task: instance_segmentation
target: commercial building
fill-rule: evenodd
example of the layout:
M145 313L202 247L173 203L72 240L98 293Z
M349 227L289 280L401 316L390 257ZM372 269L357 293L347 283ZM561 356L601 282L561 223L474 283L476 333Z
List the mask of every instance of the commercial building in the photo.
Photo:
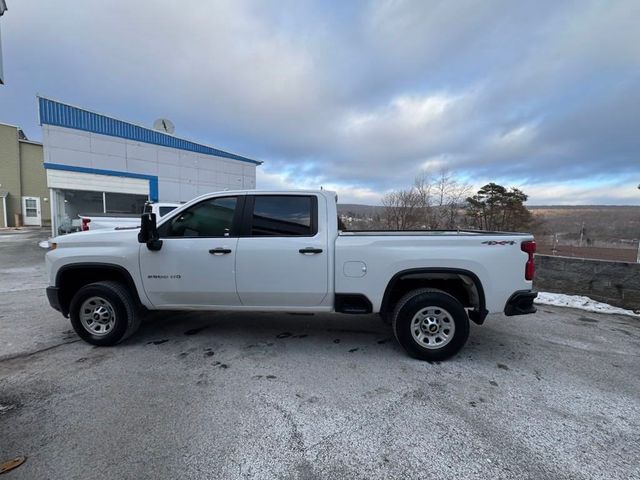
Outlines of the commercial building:
M117 119L39 96L39 119L42 126L44 164L52 222L53 235L77 230L79 226L78 215L82 213L140 213L144 201L185 202L200 194L228 189L256 188L256 168L261 162L177 137L171 134Z
M39 96L38 101L43 143L29 141L17 126L0 124L0 227L29 226L51 226L53 236L80 230L79 214L140 214L145 201L185 202L201 194L229 189L251 189L256 187L256 168L261 162L177 137L171 134L134 124ZM161 120L160 125L167 127L171 122Z
M0 227L14 227L20 224L36 226L51 225L49 194L43 162L43 147L41 143L29 141L18 127L4 124L0 124Z

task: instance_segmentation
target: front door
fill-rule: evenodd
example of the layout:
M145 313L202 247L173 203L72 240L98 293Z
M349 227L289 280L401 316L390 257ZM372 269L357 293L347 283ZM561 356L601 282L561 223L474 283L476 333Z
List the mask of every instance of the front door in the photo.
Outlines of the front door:
M41 226L41 216L40 197L22 197L22 208L23 224L26 226Z
M236 275L238 292L243 305L257 307L263 306L276 307L310 307L320 305L328 293L328 261L326 221L318 222L318 201L324 201L323 197L312 195L265 195L247 196L244 219L245 232L238 242L238 251L236 261Z
M145 291L150 301L157 307L184 307L235 306L240 304L235 282L235 264L238 239L236 228L241 209L242 195L215 198L202 201L177 214L168 214L169 219L159 226L158 230L163 243L159 251L151 251L144 245L140 246L140 264L142 279Z

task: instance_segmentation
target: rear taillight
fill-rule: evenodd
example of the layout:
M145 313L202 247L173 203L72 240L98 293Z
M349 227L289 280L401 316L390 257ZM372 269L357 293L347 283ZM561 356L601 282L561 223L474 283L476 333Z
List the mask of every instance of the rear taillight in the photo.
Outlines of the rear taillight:
M89 224L91 221L91 219L87 218L82 218L81 226L81 230L84 231L88 231L89 229Z
M536 251L536 241L525 241L521 243L521 250L528 254L528 259L525 266L525 280L533 280L535 273L535 266L534 255Z

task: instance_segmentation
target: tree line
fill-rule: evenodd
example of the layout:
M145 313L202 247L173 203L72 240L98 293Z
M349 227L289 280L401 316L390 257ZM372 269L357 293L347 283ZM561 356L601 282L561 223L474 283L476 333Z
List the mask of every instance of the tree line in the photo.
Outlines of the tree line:
M474 194L470 185L460 181L446 170L434 176L426 174L418 176L411 187L392 191L384 195L382 202L384 207L374 223L380 223L382 227L393 230L428 229L474 229L500 231L524 231L531 227L532 215L524 204L528 198L524 192L514 187L508 188L492 182L483 186Z

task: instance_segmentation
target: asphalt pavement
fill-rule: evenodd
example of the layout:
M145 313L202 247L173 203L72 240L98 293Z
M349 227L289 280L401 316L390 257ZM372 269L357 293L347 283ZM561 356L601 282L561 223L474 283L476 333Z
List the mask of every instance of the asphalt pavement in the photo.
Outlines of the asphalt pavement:
M117 347L98 349L79 340L66 319L46 305L43 253L36 243L47 236L45 231L0 231L0 462L23 454L28 460L2 479L234 479L239 478L359 479L625 479L640 478L640 318L542 306L536 315L517 317L492 316L483 327L473 324L468 344L453 360L429 363L409 359L392 338L392 332L374 316L213 313L169 313L153 315L136 335Z

